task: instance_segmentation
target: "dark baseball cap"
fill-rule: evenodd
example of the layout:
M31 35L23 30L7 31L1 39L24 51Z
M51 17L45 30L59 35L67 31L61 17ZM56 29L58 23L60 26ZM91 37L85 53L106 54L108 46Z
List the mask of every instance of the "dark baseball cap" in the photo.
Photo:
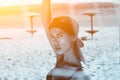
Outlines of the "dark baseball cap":
M60 16L55 18L54 18L49 27L50 28L48 29L53 28L55 27L60 28L66 32L71 35L77 36L79 31L79 24L73 19L67 16Z

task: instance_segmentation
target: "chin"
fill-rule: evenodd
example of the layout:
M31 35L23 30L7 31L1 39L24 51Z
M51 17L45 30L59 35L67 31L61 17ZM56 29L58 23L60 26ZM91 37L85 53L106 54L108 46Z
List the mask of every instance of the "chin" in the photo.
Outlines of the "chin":
M63 51L57 51L57 54L63 54Z

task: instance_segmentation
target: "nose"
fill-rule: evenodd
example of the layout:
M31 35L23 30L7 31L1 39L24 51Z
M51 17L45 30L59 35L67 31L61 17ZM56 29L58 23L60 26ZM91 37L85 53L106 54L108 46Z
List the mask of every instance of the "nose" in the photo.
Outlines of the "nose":
M60 42L58 37L54 35L54 36L51 37L53 45L56 46L57 46L61 43Z
M56 39L54 39L54 45L57 46L59 45L59 41Z

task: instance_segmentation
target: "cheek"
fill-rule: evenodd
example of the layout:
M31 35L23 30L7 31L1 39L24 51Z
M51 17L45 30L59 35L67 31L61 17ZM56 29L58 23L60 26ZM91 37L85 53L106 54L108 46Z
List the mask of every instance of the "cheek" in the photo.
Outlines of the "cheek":
M53 43L54 41L54 39L52 38L50 38L50 42Z
M53 47L55 41L52 39L50 39L50 43Z
M59 40L60 43L65 43L67 41L63 38L62 38L60 39Z
M61 39L60 42L60 44L64 47L71 45L71 41L67 39L63 38L65 39Z

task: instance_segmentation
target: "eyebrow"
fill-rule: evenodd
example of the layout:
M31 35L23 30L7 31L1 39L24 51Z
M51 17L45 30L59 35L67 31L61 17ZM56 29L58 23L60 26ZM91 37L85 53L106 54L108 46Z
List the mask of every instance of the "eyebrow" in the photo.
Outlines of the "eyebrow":
M61 33L57 34L57 35L64 34L62 31ZM52 34L50 34L50 36L55 36Z

